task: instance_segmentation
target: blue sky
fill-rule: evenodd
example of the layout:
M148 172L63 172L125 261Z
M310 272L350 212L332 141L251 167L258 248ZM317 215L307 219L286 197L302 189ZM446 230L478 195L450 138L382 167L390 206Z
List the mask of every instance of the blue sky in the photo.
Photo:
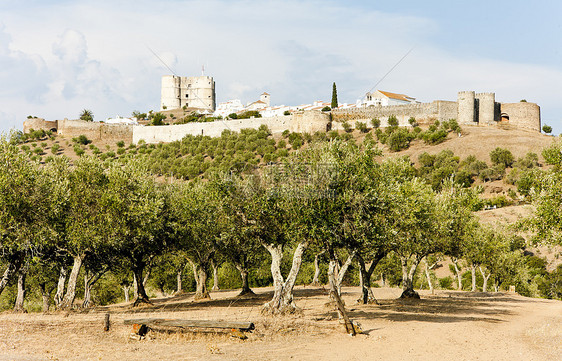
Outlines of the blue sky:
M20 129L27 114L51 119L76 118L83 108L91 109L97 121L114 115L129 116L133 110L158 110L160 98L160 77L170 72L147 49L152 48L179 76L199 75L204 63L207 75L215 77L218 102L239 98L245 103L255 100L263 90L271 94L273 104L295 105L330 98L332 82L336 81L340 102L354 102L373 86L410 48L414 49L377 88L410 95L421 101L454 100L458 91L495 92L497 101L513 102L525 99L541 105L543 122L553 126L556 134L562 132L562 4L555 1L403 1L399 2L294 0L290 1L260 0L207 0L43 1L36 0L19 2L0 0L0 130Z

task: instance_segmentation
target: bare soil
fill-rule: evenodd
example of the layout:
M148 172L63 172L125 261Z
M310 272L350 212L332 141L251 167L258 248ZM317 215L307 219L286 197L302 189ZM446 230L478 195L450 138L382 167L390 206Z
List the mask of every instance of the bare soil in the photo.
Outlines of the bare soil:
M394 288L375 288L374 292L381 305L358 305L355 301L359 296L359 287L344 288L343 295L351 318L360 323L364 333L353 337L346 335L334 310L325 305L328 301L327 291L322 288L298 287L296 291L296 304L303 309L301 314L281 317L263 316L260 312L261 305L272 295L270 288L257 289L255 298L237 298L237 291L220 291L212 293L213 300L194 302L192 294L154 300L154 306L134 310L127 304L95 308L82 312L43 314L0 314L0 360L268 360L506 360L560 360L562 340L562 301L525 298L516 294L437 291L434 295L421 291L422 299L417 301L398 300L401 290ZM244 341L223 333L199 333L152 329L144 340L131 339L131 326L125 326L122 320L142 317L253 321L257 329ZM111 312L111 327L109 332L103 332L104 313Z

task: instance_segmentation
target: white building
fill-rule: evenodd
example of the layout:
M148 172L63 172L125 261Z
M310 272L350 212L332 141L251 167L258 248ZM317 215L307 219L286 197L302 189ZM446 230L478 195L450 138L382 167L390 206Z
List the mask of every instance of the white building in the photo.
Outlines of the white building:
M367 93L365 97L362 102L361 101L362 106L379 106L400 105L420 103L415 100L415 98L403 94L393 93L385 91L377 90L371 93Z

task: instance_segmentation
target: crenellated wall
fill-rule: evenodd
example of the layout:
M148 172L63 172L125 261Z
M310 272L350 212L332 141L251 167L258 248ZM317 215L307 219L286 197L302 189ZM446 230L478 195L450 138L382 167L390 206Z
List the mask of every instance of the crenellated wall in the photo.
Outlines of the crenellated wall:
M360 108L342 109L332 110L332 117L334 121L340 123L346 121L352 123L357 121L368 122L374 118L379 118L381 122L381 127L386 127L388 118L393 115L397 118L400 126L405 126L409 125L408 120L413 116L418 123L431 122L435 120L442 121L457 117L457 103L450 101L435 101L431 103L424 103L403 105L383 106L375 106ZM338 125L334 123L334 129L337 129Z

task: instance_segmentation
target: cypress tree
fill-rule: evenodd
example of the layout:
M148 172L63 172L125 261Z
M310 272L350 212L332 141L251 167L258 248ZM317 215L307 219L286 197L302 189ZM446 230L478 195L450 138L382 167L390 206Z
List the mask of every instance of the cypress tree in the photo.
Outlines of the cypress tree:
M333 109L338 107L337 92L336 85L334 81L333 86L332 95L331 104L331 108Z

